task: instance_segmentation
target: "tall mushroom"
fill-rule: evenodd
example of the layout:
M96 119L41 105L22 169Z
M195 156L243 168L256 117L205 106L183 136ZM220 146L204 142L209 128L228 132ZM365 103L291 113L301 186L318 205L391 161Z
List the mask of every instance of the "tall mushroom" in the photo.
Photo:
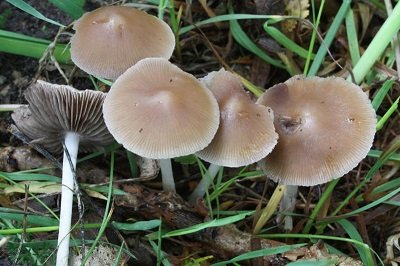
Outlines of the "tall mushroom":
M210 144L204 149L195 154L200 158L211 163L208 171L209 176L202 179L189 198L192 203L197 199L202 197L220 168L224 166L229 167L239 167L251 164L260 160L269 154L276 145L278 136L275 131L273 123L273 115L271 109L259 104L255 104L244 90L240 79L233 74L223 69L216 72L212 72L201 80L212 92L216 98L220 109L220 125L214 138Z
M13 120L20 131L26 135L36 143L42 145L50 151L56 153L63 152L62 143L64 141L66 150L64 150L62 181L62 194L60 210L60 220L58 240L57 265L68 265L69 244L74 186L74 175L76 164L79 142L82 151L91 151L112 143L114 140L105 126L102 114L102 105L105 98L105 94L101 92L88 90L83 91L79 91L69 86L52 84L42 81L36 81L38 82L26 90L25 97L29 104L28 106L17 109L12 115ZM73 166L71 170L68 154Z
M290 198L297 195L297 186L311 186L321 184L343 176L351 170L366 156L372 145L375 133L376 121L376 116L370 101L364 92L358 86L338 77L321 78L317 77L306 78L299 75L291 78L284 83L278 84L269 89L259 98L258 103L271 107L274 111L274 123L279 136L279 141L273 152L260 162L263 169L272 179L281 183L287 185L285 197L286 206L281 205L281 209L290 209L293 202ZM287 229L291 229L291 219L284 221Z
M129 150L143 157L159 159L161 167L163 187L165 190L176 191L171 167L170 158L192 154L204 148L210 143L218 128L219 122L219 110L217 102L211 92L205 87L193 76L183 71L163 58L148 58L140 61L130 68L115 81L106 97L103 108L105 122L109 130L116 140Z
M86 72L93 75L105 78L115 79L131 66L143 58L152 57L161 57L169 59L171 56L175 46L175 40L173 32L167 24L156 17L131 7L121 6L108 6L99 8L93 11L86 13L73 24L73 29L76 31L71 40L71 57L74 63L80 68Z

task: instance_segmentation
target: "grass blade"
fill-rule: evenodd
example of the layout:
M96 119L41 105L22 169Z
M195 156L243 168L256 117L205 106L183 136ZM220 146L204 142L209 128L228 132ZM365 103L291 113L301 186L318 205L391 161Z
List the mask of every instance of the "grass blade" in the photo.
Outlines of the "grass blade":
M375 111L377 111L384 99L388 92L392 87L394 83L394 80L389 80L385 81L381 88L380 88L375 96L372 101L372 105Z
M6 0L6 1L25 12L37 18L60 27L64 27L66 26L58 22L48 18L38 11L33 7L24 1L22 0Z
M352 223L345 219L340 219L342 220L337 221L351 238L361 242L363 242L363 240L361 236L357 230ZM356 248L364 265L375 265L374 259L373 259L372 255L371 250L367 249L367 250L355 245Z
M43 226L57 226L59 221L53 218L44 216L36 215L32 215L28 214L26 217L24 213L16 213L0 211L1 217L3 219L7 219L17 221L22 223L25 219L28 224L28 225Z
M381 155L377 161L370 169L366 175L363 180L356 188L352 190L349 194L339 205L332 213L331 216L335 216L341 209L349 203L350 199L354 197L357 192L367 183L386 161L388 161L391 155L395 153L400 147L400 139L398 136L393 143L389 148L388 150L381 154ZM360 212L361 211L354 212L354 211L348 214L355 214ZM362 211L364 210L363 208Z
M46 40L35 38L28 36L7 31L0 30L0 52L4 52L19 55L31 57L38 59L40 59L48 47L51 42ZM59 63L66 64L72 64L70 57L70 52L65 44L57 44L54 49L54 55L56 59Z
M233 258L230 260L213 264L211 265L214 266L220 266L238 262L246 260L254 259L255 258L264 256L268 256L282 253L305 246L307 244L295 244L293 245L288 245L270 248L259 250L252 251L238 256Z
M315 76L324 60L327 52L335 37L338 30L350 7L351 1L352 0L344 0L341 6L330 27L323 42L319 48L314 60L307 75L308 76Z
M360 57L359 45L358 40L356 28L354 18L353 10L349 9L346 16L345 20L346 26L346 30L349 48L349 50L353 67L359 61Z
M161 222L160 220L150 220L148 221L141 221L133 223L128 223L112 222L113 227L117 228L116 229L128 231L146 231L160 226Z
M286 68L283 64L283 63L278 60L274 59L268 55L252 41L242 29L237 21L230 21L230 27L231 29L232 35L237 42L243 47L253 53L260 58L268 63L277 67L285 69Z
M292 262L287 264L287 266L328 266L337 265L338 261L337 259L309 259L307 260L303 260Z
M107 198L107 202L104 213L104 216L98 233L86 256L83 260L82 265L86 265L87 261L90 257L103 234L111 218L112 212L113 210L111 206L112 200L111 200L113 188L114 171L115 159L115 153L111 151L110 166L109 185L109 189Z
M368 154L369 157L378 158L382 156L382 151L376 150L370 150ZM388 161L400 162L400 154L394 153L389 156Z
M301 57L306 58L309 56L308 54L308 50L305 49L294 42L276 28L271 26L269 26L270 21L268 21L264 23L264 29L273 39L286 48L292 52L300 56ZM311 53L309 58L313 58L316 56L315 55Z
M306 58L306 62L303 70L303 74L307 76L308 71L309 69L309 65L311 61L311 55L314 48L317 32L318 27L320 22L320 20L324 6L325 6L325 2L326 1L322 0L320 4L320 6L318 14L316 20L315 19L315 2L313 1L312 0L313 19L313 23L314 25L312 34L310 42L308 51L308 55Z
M188 32L196 28L201 26L218 22L231 21L241 20L246 19L275 19L277 20L287 18L292 18L288 16L272 15L265 15L243 14L237 14L231 13L233 14L228 14L216 16L202 21L200 21L191 25L183 27L178 31L180 35Z
M207 228L214 227L223 226L229 224L231 224L244 219L246 217L255 212L253 211L249 211L244 213L233 216L217 219L198 224L182 229L180 229L168 232L163 235L163 238L178 236L194 233Z
M281 201L281 200L284 195L285 191L287 188L287 186L281 184L276 187L271 197L268 202L268 203L263 210L254 228L253 233L254 234L258 234L274 213L277 209L278 206Z
M398 103L400 98L399 96L389 109L384 115L378 122L376 127L377 131L381 129L393 113L397 110L398 106Z
M85 12L83 8L85 1L79 0L71 0L67 1L63 0L47 0L51 3L72 17L72 18L77 19L81 17Z
M333 192L333 191L337 184L340 179L335 179L328 184L325 190L320 198L318 202L307 221L307 222L303 230L303 233L306 234L310 231L312 225L315 220L321 209L325 203L330 197Z
M398 2L393 10L392 14L387 18L373 39L353 70L353 74L355 79L355 83L358 84L362 81L367 74L372 68L377 59L378 59L391 41L394 35L399 31L400 27L400 2ZM351 79L351 77L348 78Z
M0 177L2 176L6 177L11 180L16 181L40 181L57 182L61 182L61 178L59 177L54 176L45 174L25 173L21 172L22 173L16 172L12 173L2 172L0 170Z

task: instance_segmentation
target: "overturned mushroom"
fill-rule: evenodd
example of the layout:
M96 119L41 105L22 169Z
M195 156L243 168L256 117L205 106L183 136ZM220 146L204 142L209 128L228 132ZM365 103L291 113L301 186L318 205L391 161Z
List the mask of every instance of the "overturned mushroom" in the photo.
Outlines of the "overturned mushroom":
M64 141L66 150L64 152L62 182L62 194L60 210L60 220L58 242L57 265L67 265L68 261L69 244L74 186L74 181L73 179L75 170L70 168L69 155L73 168L76 168L76 164L79 142L83 151L91 151L112 143L114 140L106 128L102 115L102 106L105 96L102 92L87 90L83 91L79 91L69 86L51 84L43 81L36 81L38 82L26 90L25 97L29 104L27 107L22 107L16 110L12 115L13 120L20 131L30 138L34 142L42 145L50 151L55 153L59 153L63 151L62 144Z
M212 180L216 175L218 169L223 166L230 167L239 167L251 164L260 160L269 154L276 145L278 136L275 131L273 123L273 115L271 109L253 102L248 95L243 89L241 81L237 76L223 69L217 72L213 72L209 74L202 80L213 93L217 100L220 110L220 125L214 138L210 144L204 149L195 154L200 158L211 163L210 167L208 172L210 176L203 178L190 197L190 201L193 202L204 195L205 191L209 186Z
M99 8L93 11L84 14L81 18L74 22L74 27L75 33L71 40L71 57L74 63L80 68L86 72L93 75L105 78L115 79L131 66L143 58L152 57L161 57L169 59L171 57L175 44L174 34L168 25L163 21L156 17L131 7L119 6L108 6Z
M211 92L206 88L193 76L183 71L164 58L148 58L140 61L130 68L115 81L108 94L104 103L103 111L106 125L115 139L127 149L140 156L160 160L163 184L164 189L174 191L175 187L171 167L170 158L182 156L194 153L204 148L210 143L218 128L219 122L219 110L217 102Z
M311 186L323 183L342 176L351 170L366 156L372 145L375 133L376 120L375 113L370 101L364 92L357 86L338 77L321 78L319 77L305 78L301 76L294 76L284 83L276 85L269 89L259 98L258 103L272 108L274 112L274 123L279 136L279 141L273 152L261 162L263 168L271 178L283 184L306 186Z

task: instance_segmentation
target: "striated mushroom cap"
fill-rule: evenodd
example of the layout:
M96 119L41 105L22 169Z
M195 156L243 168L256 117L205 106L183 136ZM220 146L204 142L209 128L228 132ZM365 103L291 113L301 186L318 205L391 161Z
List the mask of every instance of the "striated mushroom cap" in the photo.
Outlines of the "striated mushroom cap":
M376 117L370 101L365 93L356 85L338 77L322 78L318 77L306 78L302 76L294 76L285 82L274 86L266 91L259 99L258 103L271 107L274 111L274 123L279 136L279 141L272 153L261 162L262 167L274 180L284 184L306 186L321 184L342 176L354 168L366 156L372 145L376 129Z
M216 72L212 72L202 79L202 80L213 93L217 100L220 110L220 125L214 138L210 144L205 149L195 154L200 158L206 161L217 165L231 167L239 167L250 164L260 160L269 154L276 145L278 136L274 128L272 111L270 108L254 103L243 89L241 81L237 76L223 69Z
M174 34L168 25L163 21L156 17L131 7L117 6L100 7L92 12L85 13L81 18L74 22L74 27L75 33L71 40L71 58L76 65L87 73L100 77L106 78L115 79L127 69L143 58L152 57L161 57L169 59L173 52L175 44Z
M170 158L192 154L202 149L210 143L218 128L219 122L219 111L217 102L211 92L206 88L193 76L183 71L164 58L145 58L130 68L115 81L108 94L104 103L103 110L106 125L115 139L127 149L143 157L158 159Z
M63 150L62 144L66 132L74 132L80 135L80 150L88 152L113 143L114 139L107 129L104 122L102 112L102 105L105 98L105 93L90 90L80 91L69 86L52 84L40 80L26 90L25 97L29 104L28 106L19 108L13 112L12 117L18 129L35 142L43 146L53 153L61 153Z

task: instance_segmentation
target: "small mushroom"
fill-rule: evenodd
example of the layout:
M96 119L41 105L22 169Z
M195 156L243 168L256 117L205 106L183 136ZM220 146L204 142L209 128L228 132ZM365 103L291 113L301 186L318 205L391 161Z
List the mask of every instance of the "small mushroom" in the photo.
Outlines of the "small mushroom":
M103 111L106 125L111 133L119 143L132 152L146 158L160 159L163 184L163 189L171 191L175 190L170 158L182 156L194 153L204 148L210 143L218 128L219 122L219 111L217 102L211 92L205 87L193 76L183 71L163 58L145 58L130 68L114 82L104 102Z
M274 123L279 136L279 141L272 153L262 160L261 165L266 172L272 179L281 183L290 185L311 186L323 183L342 176L351 170L366 156L372 145L375 133L376 121L376 116L370 101L365 93L358 86L338 77L322 78L318 77L306 78L299 75L291 78L285 82L274 86L266 91L257 102L270 107L274 110Z
M73 29L76 31L71 40L71 58L76 65L87 73L100 77L106 78L115 79L127 69L143 58L152 57L161 57L169 59L171 56L175 46L175 40L173 32L167 24L156 17L131 7L121 6L109 6L100 8L84 14L81 18L74 22Z
M43 146L52 152L59 153L63 151L62 144L64 141L66 149L64 152L62 182L62 194L60 210L60 220L58 242L57 265L67 265L68 261L70 233L74 184L74 175L76 164L79 143L81 143L81 150L88 151L94 150L114 142L113 138L108 131L102 117L102 105L105 98L105 94L101 92L88 90L83 91L79 91L69 86L51 84L43 81L36 81L38 82L26 90L25 97L29 104L14 111L12 117L18 129L27 136L34 142ZM68 155L69 155L74 169L71 169Z
M217 72L213 72L207 75L202 81L213 93L217 100L220 110L220 125L214 138L210 144L204 149L195 154L200 158L211 163L209 170L209 178L203 178L192 194L188 199L192 202L202 197L212 181L220 167L239 167L251 164L260 160L265 157L270 153L277 143L278 136L274 128L272 111L270 108L254 103L243 89L241 81L237 76L223 69Z

